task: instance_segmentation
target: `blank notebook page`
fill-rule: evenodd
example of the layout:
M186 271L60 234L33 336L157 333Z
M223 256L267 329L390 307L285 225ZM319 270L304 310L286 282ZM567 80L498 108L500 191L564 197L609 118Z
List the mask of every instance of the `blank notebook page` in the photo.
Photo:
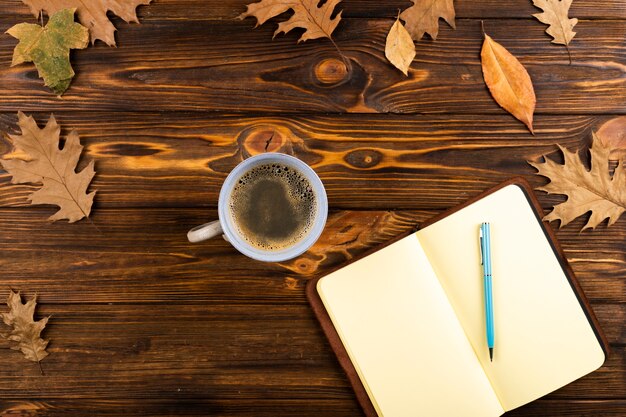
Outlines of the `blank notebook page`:
M504 409L509 410L531 401L563 386L601 366L605 358L602 348L571 286L522 189L515 185L510 185L417 232L418 237ZM490 222L495 333L494 361L490 363L486 344L483 293L483 284L478 235L481 222Z
M422 415L431 417L468 416L486 417L501 415L503 411L450 305L421 248L415 235L411 235L387 247L322 278L318 283L318 292L378 414L382 417L411 417Z

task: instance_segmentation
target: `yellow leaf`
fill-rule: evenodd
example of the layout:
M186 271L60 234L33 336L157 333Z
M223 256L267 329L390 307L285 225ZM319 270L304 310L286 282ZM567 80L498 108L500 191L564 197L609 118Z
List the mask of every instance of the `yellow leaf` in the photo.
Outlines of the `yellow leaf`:
M406 75L408 75L408 70L412 61L416 55L414 43L410 35L398 18L391 28L386 39L385 54L387 58L392 64Z
M5 324L11 327L10 331L7 335L3 335L9 340L17 343L12 349L21 351L25 357L27 359L38 363L49 354L45 350L48 344L48 340L41 339L41 333L48 321L49 317L44 318L38 321L34 321L34 312L36 305L36 296L25 304L22 303L19 292L16 293L11 290L7 302L9 308L9 312L0 314L0 316Z
M321 0L264 0L247 6L247 11L238 16L239 19L243 19L249 16L253 16L257 18L257 26L261 25L271 18L279 15L289 10L293 10L293 14L287 21L279 23L278 27L273 36L275 36L281 33L286 33L295 28L304 28L305 31L297 42L326 37L330 39L332 33L341 19L341 12L331 19L334 9L341 0L329 0L320 7L317 7Z
M95 173L93 160L77 174L75 170L83 147L80 143L78 135L75 131L70 132L66 139L63 149L59 149L60 128L52 115L44 129L40 129L32 117L28 117L19 111L18 116L18 123L22 131L22 135L10 135L16 150L27 154L28 160L16 159L0 159L0 164L12 177L11 183L29 183L42 184L41 188L31 194L28 198L32 204L51 204L59 206L59 211L49 218L53 221L66 218L71 223L79 220L89 215L96 191L87 194L87 189Z
M557 206L543 219L549 221L560 220L562 227L587 212L592 212L589 220L583 229L595 227L608 217L608 226L615 223L626 210L626 171L623 159L618 165L611 177L609 166L609 157L610 149L601 142L594 133L592 146L590 150L591 158L591 169L587 170L577 152L571 152L564 148L559 146L564 156L564 164L560 164L544 157L545 162L541 163L527 162L538 170L537 174L549 178L550 182L545 186L537 188L551 194L563 194L567 196L567 200Z
M400 14L400 18L406 23L406 28L415 41L419 40L423 37L425 33L429 34L434 41L437 38L439 26L439 18L443 18L452 28L455 28L455 13L453 0L413 0L413 5L405 10Z
M535 95L531 79L527 71L519 61L501 45L485 34L485 38L481 52L481 58L482 70L485 82L491 94L498 104L527 126L533 135L533 117L536 101Z
M110 46L115 46L115 40L114 36L115 28L107 16L107 12L110 11L127 22L138 22L135 10L139 5L149 4L152 0L43 0L21 0L28 6L35 17L39 17L40 13L44 10L49 16L63 9L76 8L79 20L83 25L89 29L92 45L98 38Z
M576 33L572 30L579 20L575 18L569 20L568 13L572 0L533 0L533 4L545 12L532 15L541 22L550 25L545 31L554 38L552 42L557 44L568 45Z

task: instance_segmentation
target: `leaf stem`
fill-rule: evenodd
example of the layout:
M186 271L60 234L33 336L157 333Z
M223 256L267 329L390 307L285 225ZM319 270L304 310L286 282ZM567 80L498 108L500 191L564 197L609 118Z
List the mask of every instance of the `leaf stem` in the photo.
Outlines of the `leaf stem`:
M350 61L347 57L340 49L334 40L329 36L328 38L337 51L345 65L346 65L346 70L349 75L352 71L352 65Z
M568 54L569 61L569 65L572 65L572 58L570 49L568 45L569 44L565 44L566 49Z

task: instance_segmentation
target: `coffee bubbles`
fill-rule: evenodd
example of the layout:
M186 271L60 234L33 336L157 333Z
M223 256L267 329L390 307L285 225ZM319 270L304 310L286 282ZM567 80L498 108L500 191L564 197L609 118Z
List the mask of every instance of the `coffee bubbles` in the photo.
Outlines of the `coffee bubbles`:
M280 251L296 244L307 236L311 230L317 215L317 199L311 184L305 175L292 167L277 163L268 163L253 167L242 175L236 182L230 194L229 201L229 213L238 235L250 245L259 249L269 251Z

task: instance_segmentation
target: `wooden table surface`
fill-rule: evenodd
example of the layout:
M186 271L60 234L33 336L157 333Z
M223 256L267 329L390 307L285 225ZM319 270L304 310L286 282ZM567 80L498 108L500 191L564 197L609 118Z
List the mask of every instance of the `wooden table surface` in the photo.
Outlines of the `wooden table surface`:
M384 60L385 35L398 11L410 5L409 1L343 0L343 19L333 37L353 64L348 72L328 39L296 44L300 32L272 38L278 19L253 30L255 19L233 20L245 8L246 0L158 0L137 10L142 24L128 24L113 16L118 48L97 45L71 54L77 77L61 99L48 92L31 63L9 68L15 39L0 35L0 131L16 134L17 110L32 114L41 125L53 111L65 134L75 127L87 149L83 160L95 159L97 174L91 188L98 191L90 223L46 222L54 207L27 205L31 185L11 185L7 173L0 172L0 259L2 290L19 289L26 297L39 293L38 316L53 315L44 336L50 339L50 356L43 361L44 376L18 352L0 348L0 415L127 416L360 416L360 408L304 297L305 282L321 273L512 176L523 175L534 187L547 183L525 162L547 154L559 160L556 143L573 150L590 145L591 132L616 116L626 114L626 2L622 0L575 0L569 16L579 18L571 48L573 63L569 65L565 47L551 44L530 0L456 0L456 31L441 21L438 41L420 40L408 79ZM188 228L215 218L219 187L229 171L244 158L264 151L269 140L268 150L290 153L308 162L326 183L331 211L322 239L307 253L290 262L265 264L248 259L219 238L196 246L185 241ZM610 341L613 353L601 369L509 415L514 416L626 416L626 217L613 226L580 233L584 218L558 230L557 235ZM535 136L493 102L483 82L479 58L482 19L489 34L520 59L533 78L537 99ZM0 33L17 23L37 21L19 0L0 0ZM565 198L537 193L545 210ZM10 142L2 137L0 155L10 151Z

